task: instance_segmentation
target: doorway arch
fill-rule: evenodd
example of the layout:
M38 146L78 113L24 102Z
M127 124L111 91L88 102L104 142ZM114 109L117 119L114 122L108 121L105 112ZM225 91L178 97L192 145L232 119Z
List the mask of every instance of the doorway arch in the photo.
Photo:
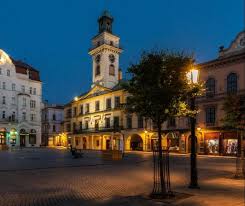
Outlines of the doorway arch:
M130 143L131 150L136 151L143 151L143 141L140 135L136 134L134 134L131 136Z

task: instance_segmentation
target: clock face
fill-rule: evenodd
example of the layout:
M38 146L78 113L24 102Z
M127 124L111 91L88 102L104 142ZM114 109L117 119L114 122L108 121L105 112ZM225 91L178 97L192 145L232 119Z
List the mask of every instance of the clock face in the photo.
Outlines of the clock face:
M244 37L242 38L241 38L240 42L240 46L244 47L245 45L245 37Z
M102 57L98 54L96 57L96 59L95 59L97 63L99 63L101 58Z
M109 57L110 62L113 63L115 62L115 56L112 54L110 54Z

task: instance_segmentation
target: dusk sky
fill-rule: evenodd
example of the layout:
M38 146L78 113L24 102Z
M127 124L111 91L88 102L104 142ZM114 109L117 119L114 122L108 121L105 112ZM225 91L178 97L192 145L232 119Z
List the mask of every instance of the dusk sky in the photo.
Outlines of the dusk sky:
M1 21L0 34L0 48L16 59L21 59L40 71L41 79L43 83L43 99L47 99L51 103L68 103L73 97L86 91L90 88L91 82L92 63L91 58L88 54L88 50L91 46L91 38L98 33L97 19L105 9L109 10L114 18L113 33L119 36L124 51L120 60L120 66L125 74L127 68L130 63L137 62L142 51L157 48L184 50L195 53L197 62L207 61L217 57L219 46L224 45L226 48L240 31L244 30L244 0L109 0L11 0L0 0L0 17Z

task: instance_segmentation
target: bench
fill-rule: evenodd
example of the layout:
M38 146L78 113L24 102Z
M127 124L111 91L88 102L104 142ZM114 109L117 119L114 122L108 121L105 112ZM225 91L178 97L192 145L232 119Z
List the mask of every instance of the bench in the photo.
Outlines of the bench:
M79 149L73 148L75 149L71 149L71 153L73 158L82 158L83 157L83 153L81 149Z

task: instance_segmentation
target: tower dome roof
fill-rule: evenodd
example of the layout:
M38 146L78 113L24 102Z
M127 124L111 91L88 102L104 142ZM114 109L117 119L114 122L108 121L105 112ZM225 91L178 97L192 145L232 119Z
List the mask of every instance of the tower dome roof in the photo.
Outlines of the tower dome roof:
M104 10L102 13L100 18L103 17L107 17L113 19L113 18L109 11L108 10Z

